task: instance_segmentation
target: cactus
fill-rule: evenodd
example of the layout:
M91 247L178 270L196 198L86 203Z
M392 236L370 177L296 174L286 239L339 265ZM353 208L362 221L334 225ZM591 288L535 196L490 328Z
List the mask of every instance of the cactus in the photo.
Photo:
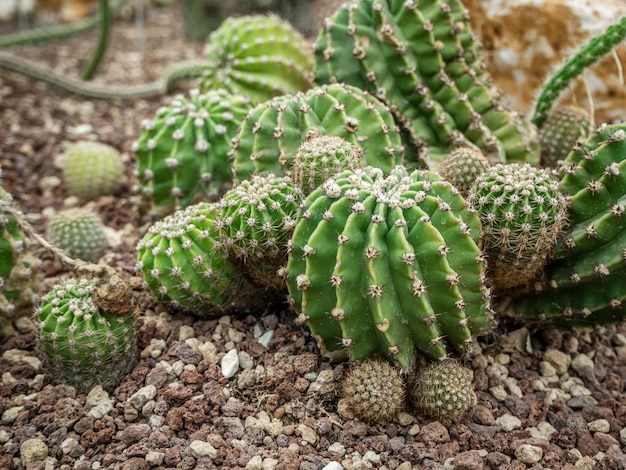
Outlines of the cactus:
M404 155L402 137L396 127L392 113L377 99L357 88L341 84L333 84L314 88L305 93L281 96L255 106L246 117L230 151L237 182L242 181L254 173L272 173L280 175L292 169L294 157L300 146L306 139L316 135L332 135L341 137L351 143L362 147L364 164L378 167L388 172L396 165L402 163Z
M578 143L564 161L559 171L561 191L572 199L568 214L569 226L560 238L553 258L545 269L544 279L536 285L536 291L515 301L513 308L518 317L530 323L571 327L616 323L626 317L624 302L626 295L624 280L626 273L626 217L624 213L624 195L626 191L626 124L601 125L587 140Z
M547 262L567 221L567 198L562 194L557 180L550 170L537 168L527 164L511 163L513 164L498 164L491 167L477 180L468 199L479 215L483 228L482 238L488 259L490 277L494 290L507 289L520 286L526 286L535 279Z
M202 92L222 88L234 94L240 94L250 98L253 104L261 103L275 96L308 90L313 85L314 69L313 51L308 41L289 23L274 15L250 15L228 18L210 35L204 52L207 58L199 85Z
M174 97L169 106L158 110L154 119L143 121L140 138L132 145L137 157L136 173L139 180L138 190L148 207L146 211L162 215L197 202L199 198L216 197L225 191L232 178L232 174L227 157L231 141L241 121L251 106L244 97L217 90L201 93L197 90L192 90L187 98L181 95Z
M464 367L456 360L448 359L442 361L434 362L418 373L416 379L409 386L409 402L418 413L426 417L438 419L447 418L455 419L463 415L476 404L477 400L472 382L473 378L472 370Z
M69 209L58 213L50 220L48 230L47 237L51 243L66 251L69 255L86 261L96 261L105 253L109 246L104 226L99 216L89 210L81 209Z
M59 158L58 163L62 170L63 179L70 195L78 196L88 200L92 200L104 195L113 195L119 191L123 182L124 166L119 152L112 147L102 143L87 141L82 141L70 144Z
M333 358L342 358L346 352L356 361L379 353L404 366L411 366L418 350L437 358L446 356L448 344L461 351L470 349L474 335L486 332L491 326L490 294L485 284L485 267L479 245L480 221L453 187L431 171L417 170L409 174L404 167L396 167L386 178L380 169L368 167L362 170L346 171L330 179L306 198L292 237L287 268L287 284L291 304L316 337L323 352Z
M158 300L172 303L190 310L199 315L213 315L225 308L242 289L243 281L235 267L220 253L216 251L216 241L218 234L215 224L216 206L212 203L200 203L177 211L152 225L137 246L137 271L141 273L146 284Z
M387 423L400 411L405 408L406 389L400 368L383 359L377 358L370 358L352 365L342 383L341 392L348 409L356 418L369 423Z
M576 106L565 106L565 107L557 109L549 116L540 129L541 159L542 166L547 167L555 167L573 150L574 146L578 139L585 138L593 131L592 118L586 110Z
M218 230L216 249L225 254L254 285L280 291L284 289L284 282L278 271L287 261L287 244L295 226L297 211L302 199L301 191L296 188L290 178L285 176L280 177L270 174L268 175L253 175L251 179L242 182L227 192L217 204L217 213L215 217L215 226Z
M432 169L453 147L470 142L483 149L493 163L519 161L538 162L539 152L536 129L523 116L506 108L503 95L493 84L485 69L480 47L471 30L467 11L458 0L435 0L427 2L384 0L361 0L344 3L325 23L316 41L316 83L343 82L367 90L388 104L403 127L409 130L423 164Z
M103 310L97 306L91 298L99 281L82 278L68 280L55 286L42 299L36 313L39 342L38 346L47 370L51 378L59 383L71 385L82 391L87 391L97 384L107 388L113 388L133 368L137 355L134 318L132 310L122 314L114 314Z
M483 153L475 147L461 146L454 149L443 159L439 168L439 174L457 188L464 197L467 197L476 181L490 166L489 162Z

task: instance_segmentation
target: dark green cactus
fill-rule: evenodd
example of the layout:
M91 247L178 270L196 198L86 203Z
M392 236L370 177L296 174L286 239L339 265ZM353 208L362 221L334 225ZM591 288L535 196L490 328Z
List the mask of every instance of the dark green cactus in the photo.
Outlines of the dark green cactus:
M577 140L585 138L590 134L593 129L593 120L588 111L582 108L575 106L567 106L557 109L549 116L540 129L541 159L542 166L547 167L555 167L572 151Z
M537 168L527 164L512 163L495 165L489 168L477 179L468 199L479 215L483 228L482 239L488 258L490 277L494 289L497 290L529 285L541 271L547 262L567 221L567 199L561 192L557 179L550 170Z
M378 167L387 172L403 161L404 153L402 138L395 124L393 116L386 106L369 94L355 87L341 84L334 84L314 88L305 93L281 96L260 104L253 108L244 120L231 150L236 181L243 181L254 173L272 173L279 175L291 170L294 157L300 146L306 139L316 135L335 135L363 148L363 160L366 165Z
M461 146L452 150L444 158L439 166L439 174L459 190L464 197L468 196L470 191L478 178L489 168L490 164L486 157L481 151L474 147L465 146Z
M99 216L91 211L83 209L69 209L58 213L50 220L47 235L49 241L53 244L66 251L70 256L87 261L97 261L106 251L109 247L104 226Z
M94 385L101 385L106 388L113 388L133 367L137 358L137 350L134 313L130 310L125 314L113 314L99 308L91 298L99 282L82 278L78 280L72 279L57 285L43 297L36 314L39 349L48 373L55 382L74 386L82 392L89 391Z
M560 167L560 186L563 192L571 198L571 205L568 212L569 226L559 240L553 259L545 269L545 279L537 285L536 292L518 299L513 306L514 311L525 320L542 325L579 326L616 323L626 317L626 285L624 281L626 273L626 216L624 212L626 188L626 124L600 126L585 142L579 142Z
M537 130L519 114L506 108L502 92L495 87L486 71L480 48L471 31L468 12L458 0L434 0L426 2L391 0L361 0L344 3L325 23L316 43L316 83L344 82L367 90L388 104L403 127L409 131L421 157L421 163L431 167L453 148L469 141L485 151L493 162L525 161L536 163L539 159Z
M204 94L192 89L188 98L178 95L173 99L168 107L161 108L154 119L143 121L141 135L133 147L137 157L137 176L139 180L138 190L148 207L146 211L163 215L194 203L199 199L218 196L226 190L232 178L232 174L227 156L231 141L250 106L246 98L215 89Z
M308 196L302 209L290 245L287 283L291 304L308 324L324 352L333 357L342 357L346 352L355 360L381 353L405 367L413 364L417 349L437 359L448 354L447 344L463 352L470 347L474 336L486 332L491 326L490 294L485 284L485 267L479 245L480 221L454 187L434 173L424 170L409 173L402 167L397 167L386 177L381 169L367 167L363 170L346 171L329 180Z
M222 88L236 94L241 94L247 97L255 104L263 102L275 96L307 90L312 87L314 74L314 57L311 45L291 24L275 15L250 15L248 16L230 17L223 21L218 29L212 32L208 39L205 54L207 58L200 84L201 91L206 91Z

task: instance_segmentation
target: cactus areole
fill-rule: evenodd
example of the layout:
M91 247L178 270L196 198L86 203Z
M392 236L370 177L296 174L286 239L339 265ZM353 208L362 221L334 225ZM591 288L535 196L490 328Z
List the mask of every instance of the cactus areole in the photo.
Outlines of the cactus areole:
M470 348L474 335L488 331L492 323L488 288L484 285L485 268L479 243L480 221L454 187L430 171L420 170L410 173L399 165L386 177L381 170L372 167L344 172L329 180L307 197L290 243L287 284L292 305L308 324L324 352L336 360L348 353L351 359L358 360L380 353L406 367L413 365L417 349L437 359L449 353L448 344L463 352Z

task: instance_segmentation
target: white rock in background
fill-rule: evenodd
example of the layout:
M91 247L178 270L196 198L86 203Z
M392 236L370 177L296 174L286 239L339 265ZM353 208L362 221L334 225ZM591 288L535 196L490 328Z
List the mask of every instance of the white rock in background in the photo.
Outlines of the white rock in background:
M224 377L229 378L233 377L237 372L239 368L239 358L238 353L236 349L232 349L223 356L221 361L221 365L222 373Z

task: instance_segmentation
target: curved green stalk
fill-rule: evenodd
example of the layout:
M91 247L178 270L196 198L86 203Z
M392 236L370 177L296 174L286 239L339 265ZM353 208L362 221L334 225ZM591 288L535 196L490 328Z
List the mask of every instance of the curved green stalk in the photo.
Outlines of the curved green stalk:
M112 13L109 7L109 0L100 0L100 19L100 31L97 46L91 59L82 72L81 77L84 80L91 80L94 76L105 54L109 42L111 26Z

